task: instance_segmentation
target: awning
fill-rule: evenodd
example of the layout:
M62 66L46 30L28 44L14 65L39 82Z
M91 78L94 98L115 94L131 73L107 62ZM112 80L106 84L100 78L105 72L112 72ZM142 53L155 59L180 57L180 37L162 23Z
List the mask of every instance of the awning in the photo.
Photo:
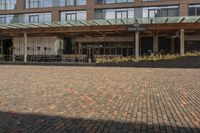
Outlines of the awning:
M74 21L66 21L47 23L43 22L39 23L22 23L4 24L0 24L0 29L15 29L24 28L22 29L31 28L36 28L61 27L69 27L88 26L96 26L100 25L104 26L113 25L123 25L142 24L146 25L155 24L161 24L186 23L198 23L200 20L200 16L184 16L182 17L166 17L148 18L141 18L123 19L116 19L102 20L104 19L92 20Z

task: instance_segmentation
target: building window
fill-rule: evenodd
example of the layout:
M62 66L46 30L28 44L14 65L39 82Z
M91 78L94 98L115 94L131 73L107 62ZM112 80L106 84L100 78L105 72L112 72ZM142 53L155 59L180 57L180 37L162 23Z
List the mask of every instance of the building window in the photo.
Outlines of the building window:
M16 0L0 0L0 10L12 10L16 9Z
M96 4L106 4L119 3L125 3L134 2L134 0L96 0Z
M29 0L29 8L38 8L39 6L39 0Z
M101 9L95 10L95 18L98 19L119 19L136 18L146 18L163 17L168 17L179 16L179 7L177 6L167 6L165 7L153 7L135 8L131 8L113 9Z
M76 4L75 1L76 0L66 0L66 1L65 5L68 6L72 6Z
M143 2L154 2L159 1L161 0L143 0Z
M189 5L189 16L196 16L200 15L200 5Z
M158 10L157 10L152 9L148 10L148 17L151 17L149 18L154 17L160 16L158 14Z
M0 17L0 24L6 24L6 17Z
M12 23L13 20L13 16L15 15L0 15L0 24L8 24Z
M67 11L65 12L61 12L61 21L65 21L80 20L86 20L86 11Z
M124 10L120 11L116 11L116 19L124 19L128 18L128 11L126 10L122 11Z
M73 6L82 5L86 5L86 0L60 0L60 6Z
M29 18L29 22L32 23L38 23L39 21L39 15L30 15Z
M21 14L5 15L0 15L0 23L6 24L17 23L38 23L47 22L47 23L51 22L51 13L35 13L31 14Z
M66 19L64 20L68 21L77 20L77 18L75 17L77 17L76 13L66 13L65 16L66 14Z
M25 8L39 8L48 7L52 7L53 5L53 0L25 0Z
M51 15L51 13L36 13L32 14L20 14L23 15L19 17L22 18L18 21L21 21L23 23L40 23L47 22L48 23L52 21L51 18L52 20Z
M121 19L134 18L134 8L124 8L120 9L105 9L95 10L95 15L96 19Z
M76 5L86 5L86 0L76 0Z
M161 17L168 17L179 16L179 10L178 6L167 6L165 7L144 7L143 10L143 16L141 17L146 18Z

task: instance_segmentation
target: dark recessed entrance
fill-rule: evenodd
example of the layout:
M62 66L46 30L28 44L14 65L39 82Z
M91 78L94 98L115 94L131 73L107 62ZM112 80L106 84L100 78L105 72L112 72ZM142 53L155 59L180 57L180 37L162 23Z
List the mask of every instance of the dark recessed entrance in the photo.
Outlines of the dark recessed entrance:
M1 41L3 45L2 44L3 48L2 46L2 52L1 50L3 57L4 55L4 60L6 61L10 61L12 57L13 53L13 43L12 39L4 39Z

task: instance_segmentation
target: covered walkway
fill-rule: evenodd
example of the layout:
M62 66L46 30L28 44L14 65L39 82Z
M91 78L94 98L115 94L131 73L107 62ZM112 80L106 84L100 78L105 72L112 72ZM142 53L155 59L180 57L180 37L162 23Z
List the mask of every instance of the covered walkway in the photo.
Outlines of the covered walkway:
M184 55L186 46L186 38L189 38L198 37L200 34L199 32L200 26L199 22L200 18L199 16L191 17L182 17L150 18L128 19L102 20L71 21L58 22L50 23L32 23L2 24L0 25L1 45L1 54L6 54L3 51L3 47L5 42L3 37L10 38L11 42L13 45L8 48L10 51L8 56L20 56L24 59L22 61L26 62L29 61L28 57L33 55L35 56L44 55L53 56L53 57L65 54L78 56L77 55L81 56L82 60L91 61L94 56L92 55L104 55L135 56L135 58L139 58L139 56L148 52L161 53L179 53L180 55ZM21 53L15 51L18 49L21 49ZM46 39L49 41L45 40L45 37L50 37ZM31 54L30 50L34 51ZM15 61L14 57L11 59ZM150 42L148 39L150 36ZM115 47L112 47L114 43ZM190 40L189 43L192 41L194 40ZM103 52L101 52L101 47ZM108 48L106 45L107 42ZM49 53L46 52L49 50ZM125 47L122 45L126 45ZM164 43L169 42L166 44Z

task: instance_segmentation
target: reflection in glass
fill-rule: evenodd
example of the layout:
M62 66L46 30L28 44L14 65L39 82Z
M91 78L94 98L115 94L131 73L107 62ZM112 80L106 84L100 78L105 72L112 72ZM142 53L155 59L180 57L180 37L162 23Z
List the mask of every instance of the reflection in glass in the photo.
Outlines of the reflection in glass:
M65 21L78 20L86 20L86 11L67 11L65 12L61 12L61 21Z
M4 24L19 23L31 23L46 22L51 22L51 13L33 13L31 14L23 14L7 15L0 15L0 24Z
M0 10L12 10L16 9L16 0L0 0Z

